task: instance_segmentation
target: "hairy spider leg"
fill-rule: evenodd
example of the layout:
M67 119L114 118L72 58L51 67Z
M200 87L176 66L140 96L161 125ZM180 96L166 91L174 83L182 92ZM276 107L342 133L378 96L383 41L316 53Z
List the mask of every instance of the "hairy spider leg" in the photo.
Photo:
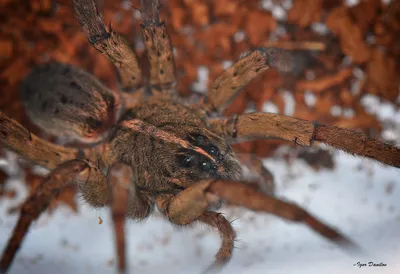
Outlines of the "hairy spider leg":
M90 43L100 52L106 56L116 67L119 73L122 89L128 91L134 90L142 85L143 78L141 69L138 62L137 56L125 38L112 30L111 25L107 29L97 8L94 0L73 0L73 7L78 20L82 27Z
M0 143L9 149L14 151L31 162L38 164L50 170L64 162L78 158L79 154L80 154L78 149L71 148L67 148L53 144L41 139L26 129L20 124L2 112L0 112Z
M329 125L325 125L314 122L277 114L269 113L249 113L238 115L228 118L222 118L210 119L210 125L214 131L228 138L241 141L248 139L280 138L281 139L294 142L296 144L304 146L311 146L314 141L323 143L344 151L348 153L370 158L394 167L400 168L400 148L392 145L369 138L364 134L354 130L341 128Z
M247 84L267 70L271 68L281 69L285 64L290 62L290 57L287 52L280 49L261 47L254 51L247 53L238 61L216 78L211 85L211 87L202 103L207 112L211 113L213 112L222 113L224 110Z
M242 206L250 210L273 214L274 215L291 221L304 223L322 236L332 241L333 242L351 250L357 251L359 250L358 246L353 243L334 229L320 221L305 210L293 203L283 201L277 198L260 192L242 182L237 182L226 180L213 180L206 191L212 193L234 205Z
M150 84L152 88L152 91L157 90L161 92L173 94L175 91L174 87L175 87L176 82L174 61L171 41L167 32L165 23L160 20L160 5L159 0L149 1L145 0L141 0L141 10L142 22L141 27L148 58L150 65Z
M0 273L6 273L14 258L16 253L20 247L24 238L30 227L32 222L38 218L42 212L46 210L52 199L64 188L72 183L79 175L83 170L90 168L86 162L79 160L72 160L62 164L51 172L44 180L41 184L26 200L22 206L19 219L11 237L8 242L8 243L3 252L0 262Z
M88 161L73 160L62 164L55 169L46 177L42 183L27 199L22 206L20 219L17 224L0 261L0 270L5 273L9 267L25 236L32 222L38 218L42 212L46 210L51 200L64 188L72 183L77 183L79 188L87 202L94 207L100 207L111 204L111 208L115 234L116 252L118 260L118 270L124 274L126 267L125 238L125 219L127 215L129 207L135 207L138 202L143 203L141 198L130 201L132 196L136 198L133 192L134 187L131 167L120 163L115 164L110 168L107 179L98 168ZM139 206L129 213L130 218L141 218L148 217L150 205L148 203L143 206Z
M119 273L125 273L126 269L126 255L125 232L125 219L127 214L129 197L134 190L133 179L133 173L131 167L121 163L115 163L110 169L107 177L109 184L112 199L111 203L111 207L113 224L115 240L117 261L117 266Z
M207 272L220 268L229 261L232 255L232 251L234 247L235 233L229 222L219 213L207 211L207 208L213 197L209 195L215 195L233 205L242 206L254 211L259 211L272 214L294 222L303 222L322 236L343 247L354 251L358 251L358 247L348 239L334 229L325 224L297 205L289 202L282 201L279 199L261 192L245 182L241 182L225 180L214 179L212 180L203 180L187 188L176 195L170 194L159 195L156 200L158 207L163 214L172 222L179 225L185 225L193 223L195 221L200 221L210 225L218 229L222 240L222 244L216 256L216 260L207 270Z

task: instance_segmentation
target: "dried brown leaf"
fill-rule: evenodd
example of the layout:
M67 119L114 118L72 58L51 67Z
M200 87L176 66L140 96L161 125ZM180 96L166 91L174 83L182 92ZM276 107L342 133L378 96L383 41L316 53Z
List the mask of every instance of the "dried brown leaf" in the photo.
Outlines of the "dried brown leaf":
M276 21L269 12L258 10L253 10L247 14L246 18L244 21L244 28L249 38L251 44L255 46L261 45L265 41L267 40L270 32L275 30L277 26L277 22Z
M237 2L230 0L220 0L218 1L213 1L213 4L212 11L215 17L226 16L235 16L235 12L236 13L239 6L239 2Z
M359 26L353 22L351 18L347 7L340 7L332 10L329 14L326 20L326 23L328 27L333 33L339 37L342 50L347 55L351 57L354 63L363 63L369 60L371 51L370 47L366 44L364 34Z
M303 28L310 26L312 23L320 21L322 16L322 8L323 0L295 0L292 7L289 11L288 16L288 21L292 23L296 23L298 25Z
M340 70L335 74L331 75L327 75L313 80L304 80L297 82L296 89L298 92L305 91L321 92L333 87L341 84L346 80L352 76L352 68L345 68Z
M399 95L400 79L400 64L399 60L392 56L379 49L375 49L372 53L372 57L371 61L367 63L366 70L367 77L366 79L365 88L367 91L369 93L381 96L386 99L391 101L395 101Z

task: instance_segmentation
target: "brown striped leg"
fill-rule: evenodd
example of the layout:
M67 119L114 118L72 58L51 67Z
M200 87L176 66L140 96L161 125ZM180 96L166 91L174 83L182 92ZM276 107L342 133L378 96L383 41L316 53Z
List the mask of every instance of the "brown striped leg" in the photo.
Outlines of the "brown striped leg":
M220 75L212 84L203 103L205 109L209 112L216 112L221 113L227 106L239 93L246 85L263 72L271 68L275 68L283 71L285 66L290 65L290 55L283 50L272 48L260 48L243 57L232 66Z
M142 73L136 56L126 39L111 29L111 26L107 29L99 12L98 11L94 0L73 0L73 5L76 16L84 31L89 41L97 50L105 55L115 65L119 72L121 84L123 89L128 91L136 88L142 84Z
M26 159L34 163L49 169L52 169L66 161L78 158L79 153L77 149L67 148L50 143L39 138L23 127L23 126L0 111L0 144L5 147L17 153Z
M223 266L230 258L232 252L235 234L230 225L222 216L215 213L207 213L206 209L211 201L216 196L228 202L233 205L243 206L251 210L269 213L288 220L296 222L303 222L322 236L346 248L358 251L358 247L348 239L334 229L325 224L300 207L292 203L283 201L272 196L266 195L243 182L235 182L227 180L203 180L189 187L176 195L168 194L161 195L157 197L157 205L160 210L170 221L179 225L186 225L198 220L217 227L223 240L222 245L216 257L216 262L207 270L213 270L217 267Z
M272 173L264 166L262 160L255 155L251 153L235 153L235 156L245 165L249 168L251 172L256 174L259 176L259 180L256 182L249 182L248 184L253 186L257 189L266 194L274 195L275 191L275 186L274 177Z
M227 118L218 118L209 120L210 126L216 133L220 134L226 138L241 141L248 139L258 139L277 138L293 142L296 144L304 146L311 146L314 141L320 142L349 153L371 158L388 165L400 168L400 148L369 138L362 133L349 129L340 128L329 125L323 125L318 123L282 115L270 113L249 113Z
M251 210L269 213L287 220L304 223L322 236L329 240L346 248L349 248L354 251L358 251L359 250L358 246L353 243L339 232L320 221L305 210L293 203L283 201L272 196L266 195L241 182L235 182L224 180L216 180L211 183L207 191L234 205L242 206Z
M12 235L8 242L8 243L3 252L0 262L0 273L5 273L9 268L14 258L16 253L20 247L24 238L30 227L31 223L39 217L42 212L46 210L51 200L64 188L76 180L80 180L84 181L88 179L88 173L83 174L82 172L88 169L91 169L87 162L79 160L73 160L62 164L55 169L45 178L43 182L27 199L22 206L20 216L16 226L15 227ZM97 172L94 169L93 172Z
M125 233L125 219L127 214L128 202L130 194L133 188L133 176L132 169L128 166L121 163L115 163L111 168L108 174L108 179L111 193L112 193L111 207L115 238L117 261L118 273L125 273L126 269L126 256Z
M114 227L116 249L118 273L126 273L126 255L125 232L125 218L141 220L147 217L153 209L154 199L151 195L147 195L146 193L135 188L135 177L131 167L121 163L114 163L109 171L107 179L109 183L110 191L112 193L111 204L112 216Z
M141 26L150 66L150 85L157 90L169 93L174 92L174 87L176 82L172 45L164 22L160 21L160 5L159 0L141 0L142 22Z
M231 225L222 215L223 214L215 212L209 211L205 211L197 220L216 228L220 235L222 242L220 248L215 256L215 262L211 266L207 268L206 273L214 273L228 263L232 256L236 234Z

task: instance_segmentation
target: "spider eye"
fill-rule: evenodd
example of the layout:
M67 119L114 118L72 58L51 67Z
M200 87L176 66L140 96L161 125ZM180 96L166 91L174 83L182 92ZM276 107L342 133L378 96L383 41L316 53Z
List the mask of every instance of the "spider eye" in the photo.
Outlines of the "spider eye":
M218 148L212 145L211 145L209 149L208 150L209 153L213 156L217 156L219 155L219 151Z
M183 165L187 167L191 166L192 164L193 156L186 156L183 160Z
M211 167L211 163L209 162L202 162L201 165L201 169L204 171L208 171Z
M201 166L200 166L202 171L209 171L211 169L216 170L217 168L217 166L212 164L210 163L212 162L206 161L202 162L201 161Z

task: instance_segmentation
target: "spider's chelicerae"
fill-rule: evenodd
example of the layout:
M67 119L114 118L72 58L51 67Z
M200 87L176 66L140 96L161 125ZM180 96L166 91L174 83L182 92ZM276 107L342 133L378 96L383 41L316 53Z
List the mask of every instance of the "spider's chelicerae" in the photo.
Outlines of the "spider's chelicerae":
M287 69L290 59L285 52L272 48L260 48L244 56L215 80L208 92L198 104L189 103L178 97L174 88L175 81L172 48L164 23L159 20L159 1L141 1L142 29L150 66L149 82L146 86L136 55L123 37L105 26L93 0L74 0L73 4L76 15L91 44L114 63L119 73L122 92L112 92L87 72L67 64L51 63L35 68L22 84L22 96L28 115L44 131L85 145L78 148L59 146L40 139L0 111L0 141L2 145L34 163L52 171L23 205L19 220L1 258L0 271L7 271L31 224L46 208L53 197L68 184L76 183L85 200L93 207L111 206L115 230L119 271L125 271L125 255L124 224L125 218L140 220L149 216L155 205L173 224L186 225L198 221L214 227L219 231L222 243L211 269L222 266L231 258L235 237L235 233L230 224L222 215L211 210L213 204L221 199L252 210L267 212L292 221L303 222L327 239L346 247L357 247L338 232L315 218L297 205L274 198L270 174L256 158L250 161L259 167L264 183L260 185L242 182L240 165L229 143L258 138L279 138L304 146L319 142L350 153L371 158L391 166L400 167L400 148L370 139L361 133L354 131L271 113L251 113L229 117L218 116L244 86L264 71L271 68L281 70Z

